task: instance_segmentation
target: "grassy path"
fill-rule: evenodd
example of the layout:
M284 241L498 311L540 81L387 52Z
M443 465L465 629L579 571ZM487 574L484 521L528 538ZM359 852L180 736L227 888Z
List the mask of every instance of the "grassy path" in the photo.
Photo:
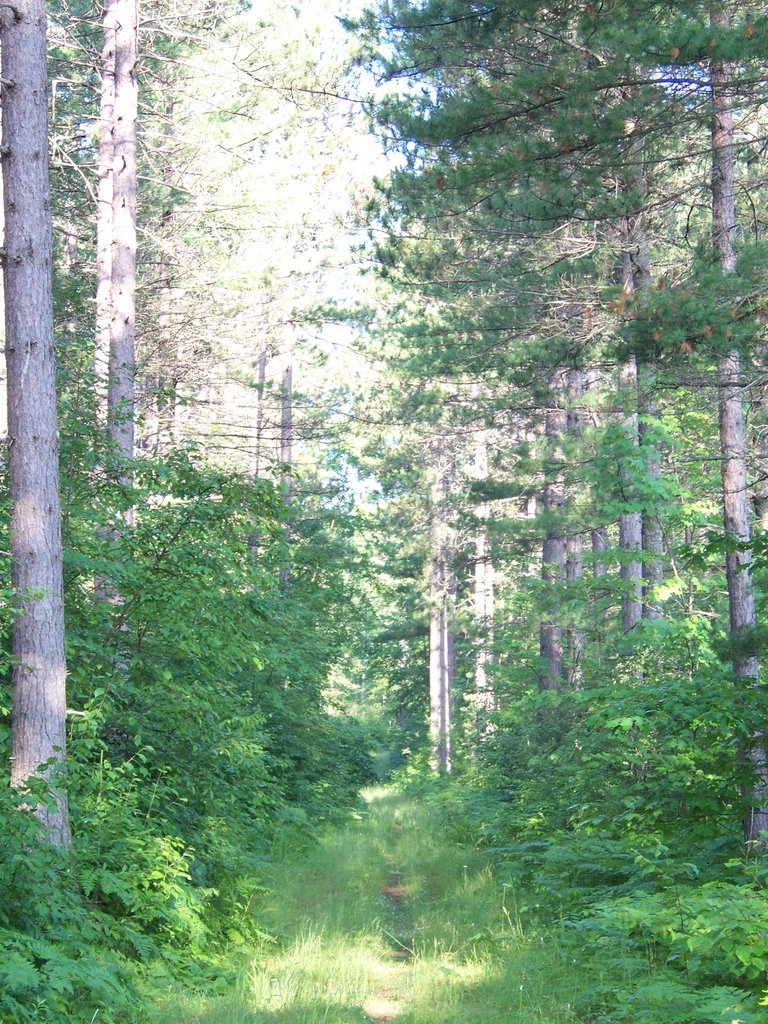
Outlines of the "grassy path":
M517 919L511 894L497 884L482 856L472 849L448 845L428 813L389 790L369 794L366 813L348 829L333 832L304 858L279 866L272 881L275 897L258 912L264 928L278 940L256 953L235 991L223 999L169 1009L168 1020L178 1024L360 1024L390 1021L407 1024L562 1024L576 1021L567 1001L573 995L574 973L548 936L525 930Z

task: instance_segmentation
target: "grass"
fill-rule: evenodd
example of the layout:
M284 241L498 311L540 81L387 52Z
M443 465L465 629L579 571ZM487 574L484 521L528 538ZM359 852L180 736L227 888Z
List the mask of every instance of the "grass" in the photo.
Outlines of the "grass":
M276 939L256 951L232 991L223 998L169 1002L161 1016L163 1024L356 1024L395 1020L400 1024L564 1024L578 1020L569 1004L582 983L554 936L522 925L510 891L496 881L484 856L474 850L448 844L429 814L393 789L368 792L364 811L350 827L329 833L324 842L300 858L289 859L274 868L267 885L272 895L255 908L260 927Z

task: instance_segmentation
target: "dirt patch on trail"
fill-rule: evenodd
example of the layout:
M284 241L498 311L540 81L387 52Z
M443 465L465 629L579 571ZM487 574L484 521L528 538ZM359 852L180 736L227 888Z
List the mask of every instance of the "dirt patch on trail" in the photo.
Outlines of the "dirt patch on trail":
M412 943L405 925L407 920L406 905L407 901L412 894L412 888L402 884L402 873L391 870L388 882L381 886L381 892L385 902L389 909L389 926L385 933L389 941L391 948L387 955L388 959L398 962L403 962L409 960L414 956L410 947Z
M382 894L390 899L394 903L398 905L410 895L410 891L407 887L400 885L383 885L381 889Z
M413 895L412 887L403 884L401 872L394 870L393 859L387 858L390 873L387 882L380 887L386 927L381 928L390 948L383 955L382 964L385 974L384 984L376 986L377 991L369 995L362 1007L365 1020L371 1024L388 1024L395 1021L402 1015L407 987L408 968L406 963L414 957L411 948L412 942L408 934L407 900Z

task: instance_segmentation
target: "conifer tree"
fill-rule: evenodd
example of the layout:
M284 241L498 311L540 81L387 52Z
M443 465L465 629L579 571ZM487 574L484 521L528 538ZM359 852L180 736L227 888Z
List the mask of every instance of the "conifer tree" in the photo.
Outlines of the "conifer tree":
M724 525L730 549L726 556L726 564L734 674L739 683L758 686L760 674L759 658L753 647L753 637L756 626L755 600L751 575L749 496L747 480L747 439L743 408L741 354L737 348L732 348L720 357L718 364L719 419L722 472ZM736 268L735 236L737 227L735 199L734 134L734 67L729 61L716 57L709 64L712 105L712 233L715 258L724 275L733 274ZM760 733L751 739L747 754L754 768L755 783L751 795L753 803L745 822L745 835L748 840L757 840L768 831L768 766L764 735ZM714 31L731 28L730 12L725 8L712 13L711 24Z
M66 681L59 474L59 439L57 418L51 277L52 249L50 192L48 166L48 102L45 6L36 0L23 0L0 11L0 43L2 47L3 106L2 128L5 235L3 256L8 403L11 566L15 608L13 628L13 737L11 784L22 789L36 776L51 781L52 798L35 807L47 840L64 848L72 843L67 798L63 775L66 741Z
M487 738L491 725L491 716L495 706L495 700L491 675L493 660L494 620L495 605L494 592L494 561L490 534L491 506L487 498L482 498L475 508L473 604L476 634L476 652L474 665L476 729L480 738ZM473 475L480 488L488 482L490 474L489 457L489 432L484 425L475 427L473 435ZM479 397L479 389L475 389Z
M431 766L433 771L448 774L453 768L453 728L456 668L455 631L456 597L455 540L449 505L455 481L455 454L451 451L450 439L437 434L431 441L430 466L431 475L429 583L429 687Z
M540 650L542 666L539 682L540 689L557 691L562 688L566 676L564 644L564 633L559 605L567 562L567 540L564 517L566 500L562 445L567 426L567 371L561 367L553 371L544 431L547 447L545 458L544 484L542 502L546 533L542 548L542 578L546 586L545 600L546 609L540 629Z

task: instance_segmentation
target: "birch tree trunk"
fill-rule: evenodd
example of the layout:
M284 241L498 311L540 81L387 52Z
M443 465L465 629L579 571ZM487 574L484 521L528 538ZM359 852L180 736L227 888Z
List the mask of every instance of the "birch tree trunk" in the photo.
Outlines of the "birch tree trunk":
M633 510L620 517L619 538L622 555L620 575L624 583L622 598L622 627L625 634L634 629L643 616L643 512ZM642 209L626 213L622 225L622 287L624 296L628 301L647 290L650 284L650 263ZM641 373L636 356L632 355L620 369L620 386L628 406L633 410L624 417L624 429L633 447L639 447L641 443L640 423L638 413L640 406L640 381ZM645 195L646 187L640 147L637 142L630 142L627 154L627 174L626 191L636 192L639 197ZM621 482L630 496L634 488L632 470L623 464L619 470Z
M446 592L445 564L438 551L433 551L431 562L430 583L430 641L429 674L431 769L435 772L446 773L450 771L451 754L450 747L450 707L447 688L448 664L446 645L447 634L444 605Z
M257 386L255 435L254 470L254 478L259 480L262 470L263 445L264 437L266 372L268 352L266 342L259 351L257 359Z
M264 438L266 374L268 350L266 341L262 346L257 357L256 415L254 429L253 480L260 480L262 472L263 442ZM250 536L249 547L254 563L258 558L261 541L261 535L259 530L255 525ZM281 573L281 582L286 583L290 577L290 564L285 564ZM285 529L289 527L286 522ZM287 535L286 541L290 540Z
M750 541L745 422L743 404L740 357L738 350L734 349L721 357L718 366L719 423L721 453L724 527L726 536L740 545L738 550L728 551L726 558L733 668L736 679L751 688L759 685L760 664L751 639L756 626L755 602L750 570L751 552L746 546ZM734 246L736 229L733 101L733 68L729 63L714 60L710 65L712 108L712 223L714 255L725 274L735 271L736 261ZM760 839L762 832L768 831L768 772L766 768L765 736L762 731L753 737L744 753L754 772L754 786L750 794L752 806L743 825L747 841ZM729 27L730 13L721 12L712 15L712 27Z
M101 57L101 85L99 139L97 173L96 258L97 277L96 298L96 327L94 364L97 396L97 414L102 427L107 423L107 400L109 385L112 309L113 190L114 154L115 40L114 0L106 0L103 21L103 45Z
M281 383L281 412L280 445L281 482L284 489L284 496L286 503L290 503L292 483L293 443L293 354L290 345L285 352Z
M606 576L607 572L607 567L604 557L608 549L609 544L608 539L608 532L606 527L600 526L591 531L591 547L593 558L593 567L592 565L593 578L597 579Z
M433 445L432 462L433 466L430 581L430 643L429 674L431 769L446 775L452 771L452 706L455 671L455 650L453 624L456 589L453 562L453 549L448 518L447 502L451 488L451 466L447 465L445 453L440 451L436 439Z
M642 553L641 616L646 619L659 619L661 612L653 595L655 588L663 584L663 535L656 502L646 496L656 493L654 485L661 477L661 454L654 439L653 424L658 415L658 408L654 392L656 379L653 367L645 363L636 362L636 385L638 417L637 440L642 456L643 487L646 497L641 514L640 546ZM628 295L642 294L651 287L651 267L644 211L638 210L626 216L624 288ZM630 184L640 199L647 195L647 183L640 144L634 143L630 153Z
M284 503L287 510L292 500L293 479L292 474L294 433L293 414L293 323L288 319L285 326L285 336L280 396L280 423L279 454L281 481ZM287 585L291 575L291 557L289 552L280 574L282 583ZM291 525L287 515L282 529L288 553L291 540Z
M647 498L642 511L629 513L625 518L623 533L628 557L623 567L626 586L623 603L623 626L625 634L635 627L641 618L652 619L661 615L653 596L654 589L663 582L663 536L655 500ZM626 213L622 226L622 284L625 297L629 299L647 292L651 283L651 266L644 211L642 207L648 192L643 139L637 136L637 126L634 121L627 123L628 141L625 157L625 194L635 197L637 208ZM628 392L636 397L632 402L639 415L624 421L635 443L640 447L644 495L657 493L653 485L661 476L661 457L654 438L652 422L658 414L654 393L655 375L652 368L633 357L623 368L623 381ZM632 89L624 90L624 99L632 100ZM642 551L641 560L633 558L633 552ZM621 476L630 484L627 474Z
M647 501L642 513L642 546L643 556L642 615L645 620L659 619L662 615L655 590L664 583L663 555L664 539L657 502ZM653 437L653 422L658 418L658 407L654 393L655 383L655 373L645 365L640 369L638 394L639 410L641 417L639 428L639 440L643 457L643 466L646 479L646 492L655 490L653 485L661 479L662 463L661 453Z
M176 419L180 356L173 307L173 232L174 210L173 204L174 160L173 142L174 132L174 100L172 96L165 102L164 145L162 172L165 199L160 228L161 253L160 259L159 330L158 338L159 350L158 436L157 443L160 448L174 445L176 438ZM172 84L168 83L167 88L171 90Z
M607 565L604 556L608 549L608 532L606 526L597 526L591 530L592 574L594 579L603 578L607 572ZM585 377L585 390L589 398L589 421L594 430L601 426L601 415L597 406L597 395L599 391L599 372L593 367L589 367Z
M446 539L445 566L446 597L442 620L444 657L443 676L443 685L441 699L444 741L443 745L444 749L441 758L441 768L444 773L451 774L453 766L453 729L456 668L455 629L457 586L455 566L455 551L452 533L449 527Z
M620 577L623 582L621 605L622 630L626 634L634 629L642 617L642 512L632 510L621 515L619 521L619 544L622 555L620 567ZM619 382L624 401L634 409L624 415L623 424L628 443L634 447L639 445L637 406L637 388L638 378L636 357L632 355L620 368ZM634 488L633 474L626 461L619 465L620 484L629 499ZM632 274L625 269L630 260L626 259L625 264L624 291L628 296L632 294Z
M13 721L11 783L18 788L39 774L50 781L54 800L51 806L39 805L35 810L51 843L64 847L72 844L66 794L62 778L66 741L66 711L62 557L58 468L58 443L51 279L52 250L48 150L46 43L46 15L43 0L19 0L12 6L0 7L0 44L2 48L2 118L3 192L5 219L4 266L6 353L8 380L11 575L17 614L13 623Z
M136 135L138 111L138 13L137 0L110 0L109 10L114 28L115 76L113 135L114 154L113 187L112 311L109 372L108 425L110 434L123 464L122 477L127 483L131 479L130 465L134 457L135 383L137 159Z

